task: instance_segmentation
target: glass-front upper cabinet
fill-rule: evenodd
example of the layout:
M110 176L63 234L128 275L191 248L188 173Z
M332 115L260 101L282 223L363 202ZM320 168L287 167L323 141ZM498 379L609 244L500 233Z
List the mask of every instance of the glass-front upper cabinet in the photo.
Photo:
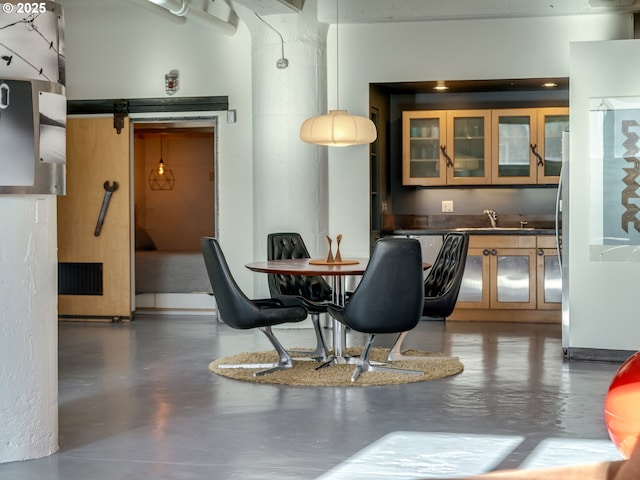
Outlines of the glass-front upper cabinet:
M538 150L542 158L538 163L538 183L558 183L562 164L562 133L569 130L569 108L545 108L538 110Z
M532 108L530 109L501 109L492 111L492 157L494 162L492 170L492 184L553 184L558 182L562 158L562 133L569 128L569 108Z
M493 134L492 147L492 156L494 163L492 170L492 184L525 184L536 183L537 169L536 163L537 123L536 109L502 109L492 111L492 130Z
M403 185L446 185L446 167L445 158L442 152L446 137L446 111L404 111L403 116Z
M403 111L402 133L403 185L425 186L446 185L554 184L558 182L561 165L562 134L569 126L569 108L523 108L523 109Z
M447 112L447 143L441 150L443 154L447 168L447 184L457 185L466 184L487 184L491 182L491 165L490 161L491 143L491 110L458 110Z

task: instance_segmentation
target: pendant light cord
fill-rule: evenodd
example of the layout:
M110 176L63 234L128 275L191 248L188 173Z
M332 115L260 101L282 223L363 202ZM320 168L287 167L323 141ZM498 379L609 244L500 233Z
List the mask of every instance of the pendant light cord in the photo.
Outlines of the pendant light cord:
M340 110L339 91L339 0L336 0L336 109Z

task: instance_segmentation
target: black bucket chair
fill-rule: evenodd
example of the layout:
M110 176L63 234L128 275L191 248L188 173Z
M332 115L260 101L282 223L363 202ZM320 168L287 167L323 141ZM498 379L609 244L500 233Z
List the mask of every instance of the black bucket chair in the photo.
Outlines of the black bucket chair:
M309 313L314 327L316 338L316 347L314 351L294 352L289 352L295 354L308 354L313 358L319 361L324 361L329 357L320 322L320 314L327 312L327 306L332 297L331 286L320 276L303 276L276 274L269 274L267 279L271 297L281 301L284 305L304 307ZM310 258L309 253L300 234L296 233L270 233L267 240L269 260L281 259Z
M420 244L417 240L408 238L383 238L376 242L366 270L359 284L344 307L330 304L327 311L337 320L353 330L368 334L368 338L351 379L354 383L362 371L390 371L398 373L424 374L420 371L399 369L371 364L369 358L370 351L376 334L398 333L413 329L420 320L423 306L423 268Z
M279 357L278 362L273 364L250 364L220 365L219 368L266 368L253 374L255 376L260 376L280 370L291 368L293 364L292 358L273 334L271 327L278 324L303 321L307 316L307 311L301 306L286 306L277 299L251 300L246 297L233 278L228 267L226 260L217 240L210 237L202 237L201 244L205 263L221 319L226 324L235 329L250 329L257 328L265 334L274 347Z
M459 293L465 268L469 242L469 235L465 232L451 232L446 235L437 256L424 281L424 302L422 312L423 316L443 319L449 316L454 310ZM418 359L425 361L425 357L412 357L402 354L401 349L408 330L399 335L389 352L388 361ZM444 357L433 357L435 359L440 360Z

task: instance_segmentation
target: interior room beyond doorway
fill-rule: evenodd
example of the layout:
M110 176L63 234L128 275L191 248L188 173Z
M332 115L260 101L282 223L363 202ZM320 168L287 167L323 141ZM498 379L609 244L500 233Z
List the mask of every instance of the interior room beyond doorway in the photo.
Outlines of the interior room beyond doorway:
M142 309L181 309L204 308L201 301L210 290L206 277L199 244L201 236L215 236L216 230L215 205L216 193L215 135L213 122L193 121L136 123L133 129L133 215L135 230L135 273L136 313ZM202 269L197 268L202 262Z

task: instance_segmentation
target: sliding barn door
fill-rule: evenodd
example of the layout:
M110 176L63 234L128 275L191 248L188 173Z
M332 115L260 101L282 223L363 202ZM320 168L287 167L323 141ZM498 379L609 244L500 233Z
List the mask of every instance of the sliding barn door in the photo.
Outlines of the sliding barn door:
M99 318L126 318L132 315L131 301L130 210L129 121L125 118L125 125L119 135L113 127L113 118L70 118L67 123L67 196L59 197L58 206L59 284L59 312L60 316ZM96 236L96 225L106 191L104 187L106 181L111 188L116 181L119 187L111 195L101 231Z

